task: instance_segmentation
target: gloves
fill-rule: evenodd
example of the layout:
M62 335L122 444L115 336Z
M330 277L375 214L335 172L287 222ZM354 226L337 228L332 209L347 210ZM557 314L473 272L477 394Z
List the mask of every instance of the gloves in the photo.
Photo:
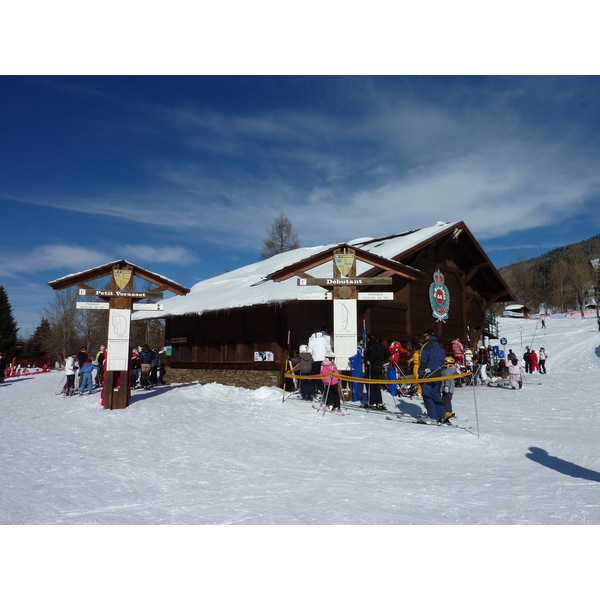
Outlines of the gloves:
M431 371L431 369L427 368L424 371L425 375L428 375Z

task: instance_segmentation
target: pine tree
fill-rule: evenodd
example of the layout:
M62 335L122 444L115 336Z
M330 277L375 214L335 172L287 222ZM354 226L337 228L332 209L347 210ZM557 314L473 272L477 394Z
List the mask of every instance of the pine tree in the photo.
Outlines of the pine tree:
M52 348L51 335L51 329L49 321L44 318L42 318L34 333L27 343L27 351L30 358L38 358L50 353Z
M267 237L263 241L263 246L260 258L264 260L277 254L301 247L298 235L293 229L292 223L284 213L281 213L273 222L267 231Z
M10 354L11 352L17 344L17 336L18 328L12 313L12 308L8 299L4 286L0 286L0 352Z

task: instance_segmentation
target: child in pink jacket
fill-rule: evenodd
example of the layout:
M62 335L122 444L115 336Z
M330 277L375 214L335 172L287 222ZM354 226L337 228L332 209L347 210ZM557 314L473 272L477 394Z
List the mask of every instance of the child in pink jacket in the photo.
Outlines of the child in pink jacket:
M329 410L341 411L341 404L338 391L338 385L339 379L333 375L336 374L340 374L335 363L335 357L332 352L328 352L323 360L320 372L325 375L328 374L331 376L323 378L323 383L325 387L323 398Z

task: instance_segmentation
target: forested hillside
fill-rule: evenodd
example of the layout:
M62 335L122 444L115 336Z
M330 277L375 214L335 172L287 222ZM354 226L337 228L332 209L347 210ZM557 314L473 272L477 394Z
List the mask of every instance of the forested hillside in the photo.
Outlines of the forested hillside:
M600 257L600 234L589 239L573 244L557 248L539 257L529 259L520 256L518 262L499 269L501 274L521 302L535 311L543 304L553 311L581 310L589 302L594 302L598 291L598 273L597 268Z

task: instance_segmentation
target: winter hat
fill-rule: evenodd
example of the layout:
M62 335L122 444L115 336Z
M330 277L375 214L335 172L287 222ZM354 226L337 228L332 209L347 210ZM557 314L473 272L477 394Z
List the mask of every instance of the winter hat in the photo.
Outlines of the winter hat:
M300 345L299 350L300 353L304 353L308 351L308 346L306 345Z
M327 354L326 352L325 358L329 359L330 360L334 360L335 358L335 356L333 352L328 352Z

